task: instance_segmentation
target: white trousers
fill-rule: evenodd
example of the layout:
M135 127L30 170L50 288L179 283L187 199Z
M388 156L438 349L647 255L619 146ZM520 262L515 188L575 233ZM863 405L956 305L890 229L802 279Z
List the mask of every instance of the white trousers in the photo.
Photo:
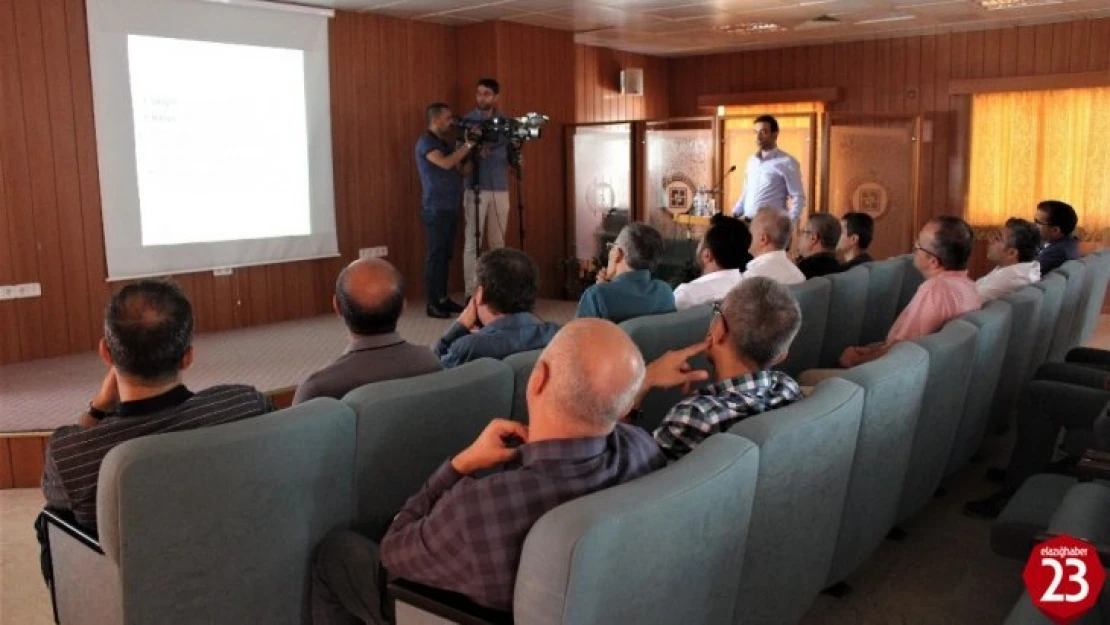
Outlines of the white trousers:
M475 286L475 276L479 247L477 243L486 237L489 249L504 248L509 216L509 191L481 191L477 219L474 214L474 191L467 189L464 194L463 212L465 217L465 231L463 259L464 263L464 273L467 295L473 294ZM477 242L475 235L476 225L478 229Z

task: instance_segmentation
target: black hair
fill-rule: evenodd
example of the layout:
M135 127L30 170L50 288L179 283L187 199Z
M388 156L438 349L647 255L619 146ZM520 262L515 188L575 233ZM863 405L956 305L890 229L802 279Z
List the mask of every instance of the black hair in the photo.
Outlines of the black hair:
M488 252L479 258L476 273L476 284L482 288L483 303L497 313L506 314L529 312L533 309L539 288L539 272L537 264L523 252L510 248L500 248Z
M766 123L769 125L771 132L775 133L779 132L779 125L775 117L768 115L760 115L753 121L753 125L760 123Z
M495 79L486 77L478 80L476 86L481 87L485 87L492 91L495 95L500 93L500 86L499 82Z
M441 102L435 102L430 104L426 108L426 123L430 124L444 109L448 110L451 108L448 104Z
M826 250L835 250L839 241L841 234L841 230L840 219L829 213L815 213L809 217L807 227L816 237L822 248Z
M874 232L874 221L870 214L859 212L848 212L842 217L846 230L848 236L854 235L858 237L858 247L862 250L866 250L870 245L872 241Z
M945 215L933 218L931 222L939 226L934 236L932 252L936 255L942 266L947 270L953 271L966 269L971 255L973 243L973 233L970 226L962 219L958 217Z
M1036 225L1026 220L1018 218L1011 218L1006 221L1005 226L1007 232L1006 247L1017 250L1019 262L1030 262L1035 259L1041 240L1040 232Z
M125 287L112 297L106 308L104 318L104 338L114 365L118 371L148 382L158 382L170 379L176 375L192 341L194 322L192 307L187 297L178 285L168 280L146 279Z
M710 251L717 265L723 269L737 269L744 270L747 264L752 258L749 251L752 240L750 232L746 224L738 219L720 213L712 217L709 228L704 236L705 248Z
M1049 216L1049 225L1058 227L1065 236L1070 236L1076 228L1078 222L1078 218L1076 213L1072 206L1062 201L1056 200L1045 200L1038 203L1037 210L1046 212Z

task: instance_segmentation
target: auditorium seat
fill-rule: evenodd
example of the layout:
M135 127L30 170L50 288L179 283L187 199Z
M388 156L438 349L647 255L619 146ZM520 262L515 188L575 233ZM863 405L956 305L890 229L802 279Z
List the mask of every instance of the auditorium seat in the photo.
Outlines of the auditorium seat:
M801 326L790 347L786 359L774 368L785 372L796 379L804 371L818 367L822 351L822 346L826 333L826 325L830 312L830 303L831 285L826 277L816 277L788 287L798 303L801 311Z
M791 405L742 420L728 431L759 445L759 468L756 492L734 623L796 624L824 586L830 570L856 448L864 400L864 389L843 379L831 378L818 384L811 395Z
M897 312L899 313L906 308L916 293L917 289L924 281L924 277L914 265L914 253L898 256L897 258L903 261L905 267L901 287Z
M619 324L639 348L645 361L649 363L668 351L688 347L705 341L712 315L712 306L702 305L673 313L635 318ZM644 399L639 425L651 432L660 424L667 413L683 396L682 388L664 390L654 389ZM704 354L691 360L691 364L697 369L712 370Z
M864 322L861 329L860 346L884 341L898 314L904 276L907 271L907 266L901 256L862 265L869 273L867 305L863 315Z
M1052 338L1047 357L1047 361L1055 362L1063 361L1066 354L1070 349L1076 346L1073 342L1075 338L1075 324L1078 320L1082 324L1082 314L1080 310L1080 301L1084 284L1085 264L1079 260L1073 260L1065 263L1054 272L1067 278L1060 310L1055 322Z
M1025 383L1030 380L1038 367L1047 361L1057 320L1060 314L1067 280L1064 276L1057 272L1052 272L1032 287L1042 291L1042 304L1035 335L1035 340L1026 371Z
M1110 281L1110 255L1100 254L1091 254L1083 258L1085 266L1085 274L1084 285L1076 315L1071 342L1072 346L1081 346L1088 341L1096 328L1104 303L1108 281Z
M298 624L304 622L311 556L318 542L332 529L349 524L353 511L352 479L355 456L355 414L339 400L320 398L271 414L220 426L139 438L121 444L107 454L100 471L97 502L100 536L97 542L53 520L48 527L54 573L57 616L62 625L107 625L133 623L234 625L239 623Z
M514 378L514 388L513 401L510 418L523 424L528 425L528 411L526 397L527 384L536 363L543 349L512 354L502 361L513 370Z
M999 299L1009 304L1011 308L1011 327L1001 372L991 408L990 427L991 431L1000 432L1009 427L1018 396L1024 385L1035 340L1044 292L1030 285L1005 295Z
M445 461L472 443L492 418L511 415L514 387L513 370L502 361L481 359L450 370L410 378L369 384L352 391L342 399L357 413L355 480L356 502L354 528L374 540L379 540L407 499L418 491L429 476Z
M902 523L917 513L933 496L943 477L962 415L975 356L977 328L968 322L956 319L946 324L940 331L913 341L929 352L929 373L920 413L913 437L912 450L899 506L898 522Z
M639 625L671 625L675 623L726 623L733 622L743 554L747 546L760 452L749 440L724 433L711 437L683 459L645 477L568 502L545 514L532 528L525 541L515 590L513 615L499 615L479 610L458 595L430 593L428 589L404 581L392 588L397 599L397 625L443 623L445 616L455 622L476 623L514 622L526 624L607 625L630 622Z
M991 414L991 409L1011 333L1011 306L1005 301L1000 299L990 303L983 309L962 315L959 319L972 324L978 329L975 354L963 410L944 475L948 476L962 468L977 453L985 435Z
M868 302L870 273L867 267L862 265L853 268L846 272L830 274L824 277L830 282L830 300L826 324L818 366L822 368L836 368L839 364L839 358L846 348L862 344L861 337Z
M863 413L833 560L826 586L842 582L862 564L878 547L897 520L898 505L911 453L914 433L929 372L928 352L914 342L899 342L883 358L840 372L837 376L859 385L864 391Z

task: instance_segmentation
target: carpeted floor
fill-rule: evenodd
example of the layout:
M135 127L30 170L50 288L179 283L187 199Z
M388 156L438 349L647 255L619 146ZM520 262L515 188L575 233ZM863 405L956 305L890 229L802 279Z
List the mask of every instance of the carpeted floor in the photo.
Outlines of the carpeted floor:
M347 336L342 321L332 314L312 318L233 331L198 335L195 340L196 362L185 374L186 383L195 388L230 382L250 384L264 392L294 386L313 372L331 362L345 347ZM94 352L0 367L0 432L47 431L71 422L94 394L104 374L105 367ZM426 317L423 302L410 302L399 323L399 331L411 343L432 345L452 322ZM546 320L563 323L574 317L576 303L542 299L537 305L537 314Z

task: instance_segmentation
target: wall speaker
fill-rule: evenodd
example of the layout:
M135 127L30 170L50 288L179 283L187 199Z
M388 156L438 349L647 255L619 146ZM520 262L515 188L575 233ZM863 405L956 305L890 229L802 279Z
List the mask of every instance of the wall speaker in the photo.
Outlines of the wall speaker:
M620 71L620 93L624 95L644 95L643 68L627 68Z

